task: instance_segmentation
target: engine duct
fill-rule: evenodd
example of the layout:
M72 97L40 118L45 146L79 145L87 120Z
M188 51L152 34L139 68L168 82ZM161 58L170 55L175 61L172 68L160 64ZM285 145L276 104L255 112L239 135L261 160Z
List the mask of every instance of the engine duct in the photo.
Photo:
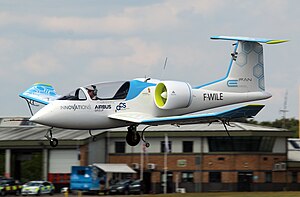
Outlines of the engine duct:
M163 81L156 85L155 91L154 100L157 107L161 109L177 109L189 107L189 104L190 106L192 100L191 87L188 83L175 81Z

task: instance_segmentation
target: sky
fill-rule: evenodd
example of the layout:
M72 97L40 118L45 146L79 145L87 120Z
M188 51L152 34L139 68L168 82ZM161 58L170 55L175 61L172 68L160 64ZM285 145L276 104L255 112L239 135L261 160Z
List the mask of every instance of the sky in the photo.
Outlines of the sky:
M267 106L256 116L255 120L262 121L271 121L283 117L279 109L283 109L285 93L288 92L286 118L298 118L299 84L300 67L297 61L297 53L300 46L300 1L294 0L183 0L154 0L150 1L130 0L41 0L1 0L0 5L0 78L1 89L0 106L0 117L23 116L30 116L26 102L17 95L37 82L51 83L59 94L65 94L80 86L96 82L127 80L145 76L158 79L169 80L187 81L193 86L197 86L225 77L230 61L230 54L233 50L232 41L212 41L209 37L217 35L240 36L291 40L279 45L264 45L264 55L266 90L274 96L270 99L258 102ZM163 68L166 56L168 60L166 69Z

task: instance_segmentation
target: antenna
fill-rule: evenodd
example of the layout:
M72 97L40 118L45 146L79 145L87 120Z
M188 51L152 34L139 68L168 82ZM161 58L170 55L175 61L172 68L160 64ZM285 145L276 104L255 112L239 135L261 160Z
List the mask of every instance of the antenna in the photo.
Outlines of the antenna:
M286 113L288 112L287 107L288 92L286 89L284 99L283 109L280 110L281 114L282 112L283 125L282 125L284 129L286 125Z
M163 70L160 78L162 79L165 72L165 71L167 64L168 57L166 57L164 63Z
M167 63L168 57L165 58L164 66L164 70L165 70Z

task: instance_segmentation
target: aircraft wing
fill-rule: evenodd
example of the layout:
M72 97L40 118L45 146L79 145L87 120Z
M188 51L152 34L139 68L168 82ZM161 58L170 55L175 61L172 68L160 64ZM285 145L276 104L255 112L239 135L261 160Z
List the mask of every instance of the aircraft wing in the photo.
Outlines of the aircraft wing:
M47 84L39 83L37 83L33 85L23 93L19 94L20 97L25 99L28 100L39 103L47 105L48 103L57 99L61 96L59 95L57 95L54 89L51 85Z
M172 116L166 117L152 117L146 114L138 113L130 112L132 113L125 113L115 114L108 116L111 118L139 124L143 124L157 126L155 125L174 124L183 125L188 124L205 123L209 123L221 120L230 121L234 119L243 118L250 118L255 116L265 105L252 105L248 105L221 112L215 113L202 114L190 115Z

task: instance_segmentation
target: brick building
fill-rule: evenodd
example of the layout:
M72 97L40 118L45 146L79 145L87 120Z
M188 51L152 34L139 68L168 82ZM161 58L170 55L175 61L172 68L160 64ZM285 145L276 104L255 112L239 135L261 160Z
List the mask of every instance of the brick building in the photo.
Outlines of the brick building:
M126 128L122 128L107 130L96 130L92 132L97 137L96 141L92 141L87 131L53 129L53 135L59 139L59 146L53 149L43 137L48 127L33 125L26 125L25 121L22 125L0 125L0 173L7 174L20 180L32 178L34 173L38 173L37 178L50 180L56 184L57 188L68 185L71 165L90 165L94 163L126 163L138 172L133 178L139 178L142 171L145 185L145 191L151 193L162 193L164 181L165 135L169 136L167 143L170 151L167 155L167 188L169 192L174 192L176 188L183 188L188 192L215 191L271 191L300 188L300 178L298 170L294 165L291 172L287 165L287 138L294 134L285 130L242 123L233 123L228 128L231 138L227 135L222 124L214 123L209 126L206 124L188 125L180 127L166 126L150 127L145 132L146 139L152 145L147 149L141 143L135 147L128 146L125 141ZM27 175L24 169L33 160L39 164L39 168ZM141 124L139 130L144 128ZM293 187L288 188L292 183Z
M126 163L139 170L141 165L141 150L144 151L144 161L143 165L144 177L148 191L158 193L162 191L164 168L164 158L165 136L167 133L170 152L167 157L168 187L169 192L174 191L177 183L179 188L185 188L187 192L212 191L266 191L283 190L290 181L285 167L276 168L276 166L285 166L287 159L287 138L293 134L284 130L253 125L242 123L232 123L232 127L228 127L231 137L227 135L222 124L215 123L209 126L207 124L189 125L178 128L170 126L166 126L152 127L145 132L146 137L151 146L145 150L139 146L132 148L125 144L124 139L126 133L120 131L110 132L109 155L108 163Z

